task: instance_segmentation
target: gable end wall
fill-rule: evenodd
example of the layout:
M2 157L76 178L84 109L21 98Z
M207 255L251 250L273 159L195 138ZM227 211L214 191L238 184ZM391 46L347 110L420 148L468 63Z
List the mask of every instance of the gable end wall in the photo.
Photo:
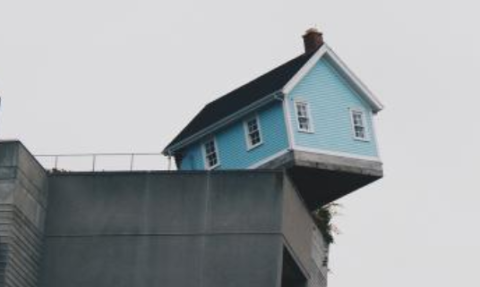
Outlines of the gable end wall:
M378 157L377 149L372 120L371 108L349 85L346 80L339 75L327 59L322 58L291 92L288 96L289 107L290 111L290 119L296 148L300 148L315 149L337 153L343 153L367 157ZM349 108L362 109L365 113L368 127L369 141L360 141L353 138L351 121ZM301 100L309 103L314 129L314 133L303 133L298 131L298 127L295 108L295 100Z

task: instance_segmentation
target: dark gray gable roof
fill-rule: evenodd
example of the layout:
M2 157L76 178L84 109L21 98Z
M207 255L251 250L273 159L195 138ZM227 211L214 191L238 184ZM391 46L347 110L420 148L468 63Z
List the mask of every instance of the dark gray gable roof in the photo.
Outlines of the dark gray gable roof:
M315 51L308 54L303 54L291 60L263 75L231 92L206 105L194 118L174 139L165 149L166 152L170 147L199 132L217 122L249 105L282 89L292 78L307 62L315 53Z

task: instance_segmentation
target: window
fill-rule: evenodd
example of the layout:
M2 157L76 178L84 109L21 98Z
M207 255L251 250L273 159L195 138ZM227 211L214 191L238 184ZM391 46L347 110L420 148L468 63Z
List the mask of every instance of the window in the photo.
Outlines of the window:
M299 131L304 132L309 132L309 133L313 132L313 127L311 121L310 112L309 108L308 103L302 102L296 102L295 104L297 117L298 127Z
M204 143L204 148L205 160L207 169L212 169L218 166L219 164L219 160L217 148L215 139L211 139Z
M244 124L246 136L246 138L248 150L252 149L262 144L262 137L260 129L260 124L258 116L252 118L247 120Z
M363 111L359 110L352 110L354 109L350 110L351 114L351 119L353 130L353 135L355 139L362 140L368 140L367 133L365 116Z

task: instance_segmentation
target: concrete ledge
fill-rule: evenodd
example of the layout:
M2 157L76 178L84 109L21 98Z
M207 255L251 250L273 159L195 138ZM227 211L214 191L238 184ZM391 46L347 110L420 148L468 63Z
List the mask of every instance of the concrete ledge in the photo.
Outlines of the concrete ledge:
M355 158L322 154L300 151L294 151L294 160L296 165L305 167L318 168L335 171L354 173L376 176L383 176L382 162L377 161Z
M382 163L378 161L340 156L317 153L303 151L293 150L274 160L260 167L260 169L271 169L301 167L314 168L335 171L354 173L383 177L383 172Z

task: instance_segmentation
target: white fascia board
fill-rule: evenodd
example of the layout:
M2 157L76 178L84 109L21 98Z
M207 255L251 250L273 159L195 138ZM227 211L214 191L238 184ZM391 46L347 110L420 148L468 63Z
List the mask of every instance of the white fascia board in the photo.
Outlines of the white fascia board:
M294 143L295 138L294 137L292 123L292 119L290 111L289 104L285 95L283 95L282 102L283 108L283 112L286 130L287 130L287 134L289 149L293 149Z
M179 142L168 149L164 150L162 153L166 155L173 155L177 150L194 142L202 138L207 135L212 133L225 126L239 119L261 107L269 103L282 96L278 91L253 103L230 115L200 131L185 139Z
M384 107L382 103L378 99L368 88L346 65L331 48L326 45L327 51L325 54L328 58L334 65L349 83L353 85L353 86L359 93L372 107L374 113L381 111Z
M374 113L376 113L383 109L384 107L378 99L361 81L332 50L328 45L324 44L311 58L297 73L285 86L281 91L286 95L290 93L311 70L319 60L323 57L327 57L334 65L349 83L352 84L355 89L360 95L363 98L371 105Z
M326 46L327 45L323 45L307 62L292 78L282 89L282 93L286 95L290 93L299 82L304 78L327 51L328 50Z

